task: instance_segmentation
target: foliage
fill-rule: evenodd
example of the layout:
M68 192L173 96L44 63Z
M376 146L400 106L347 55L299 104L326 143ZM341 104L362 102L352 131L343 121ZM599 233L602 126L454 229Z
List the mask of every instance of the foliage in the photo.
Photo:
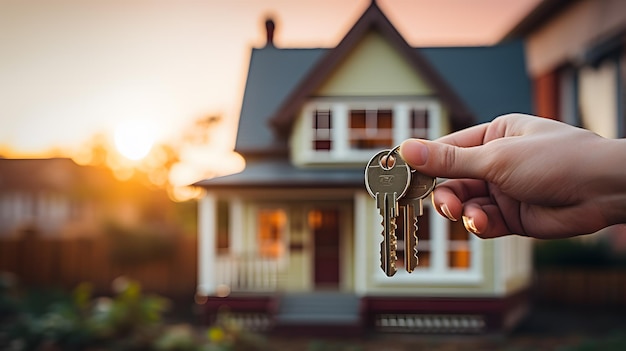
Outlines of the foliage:
M585 241L575 238L568 239L541 241L536 244L534 251L534 259L535 267L540 268L592 268L626 267L626 257L614 253L606 242L602 241Z
M164 323L164 312L169 308L169 301L161 297L142 294L139 283L122 277L113 282L115 297L93 297L91 284L81 283L71 294L43 291L33 291L19 297L13 278L0 274L0 308L11 302L12 309L4 308L0 325L0 345L7 345L9 350L101 350L134 351L150 350L163 351L250 351L267 349L264 339L241 328L226 314L221 315L217 322L204 333L199 333L190 324L170 325Z
M209 343L200 350L205 351L259 351L267 349L266 340L259 335L248 331L243 328L232 318L228 312L222 311L218 316L215 324L208 329L207 336Z
M582 342L578 345L563 348L558 351L619 351L626 350L626 334L622 333L617 333L619 334L614 334L607 337L595 339L589 339Z

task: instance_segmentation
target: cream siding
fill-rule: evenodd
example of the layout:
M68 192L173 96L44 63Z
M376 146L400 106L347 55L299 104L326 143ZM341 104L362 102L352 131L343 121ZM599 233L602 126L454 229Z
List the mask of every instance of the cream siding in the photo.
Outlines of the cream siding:
M581 119L584 127L593 131L606 138L618 138L618 114L617 69L615 61L605 61L598 68L588 67L583 67L579 73L579 102Z
M406 60L388 43L382 35L372 30L354 48L325 83L318 90L315 95L322 96L380 96L431 95L433 91Z

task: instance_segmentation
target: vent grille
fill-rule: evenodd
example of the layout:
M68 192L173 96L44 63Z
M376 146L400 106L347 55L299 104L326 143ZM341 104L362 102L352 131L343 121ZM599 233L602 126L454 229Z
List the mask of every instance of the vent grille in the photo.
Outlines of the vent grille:
M486 326L484 317L480 315L435 315L413 314L381 314L376 317L376 328L382 332L407 332L430 333L479 333L484 331Z

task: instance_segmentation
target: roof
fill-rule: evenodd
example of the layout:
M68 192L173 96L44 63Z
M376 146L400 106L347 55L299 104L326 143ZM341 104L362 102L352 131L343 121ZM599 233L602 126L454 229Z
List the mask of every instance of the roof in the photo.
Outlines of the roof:
M278 185L282 188L355 188L364 189L365 185L364 176L364 169L333 168L332 170L317 168L297 168L290 163L288 159L280 159L276 158L268 160L254 160L248 163L243 171L239 173L200 181L193 185L202 187L223 189L273 188Z
M325 53L328 49L278 49L273 46L269 46L261 49L253 49L251 56L240 117L235 150L244 155L262 152L277 153L286 152L287 148L284 140L275 139L268 120L274 115L278 107L301 80L305 74L321 56Z
M527 75L523 41L517 40L493 46L475 47L441 47L416 49L432 62L434 66L441 75L458 93L471 112L476 118L475 123L482 123L490 121L500 115L513 112L520 113L532 113L531 82Z

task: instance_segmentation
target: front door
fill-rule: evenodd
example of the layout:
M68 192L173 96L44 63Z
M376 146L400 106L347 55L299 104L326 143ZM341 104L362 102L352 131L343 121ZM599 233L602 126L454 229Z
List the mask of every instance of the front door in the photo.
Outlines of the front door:
M340 212L337 208L319 208L310 210L308 214L309 224L313 236L314 246L314 271L315 287L325 289L338 289L340 280L339 265L340 222L339 224Z

